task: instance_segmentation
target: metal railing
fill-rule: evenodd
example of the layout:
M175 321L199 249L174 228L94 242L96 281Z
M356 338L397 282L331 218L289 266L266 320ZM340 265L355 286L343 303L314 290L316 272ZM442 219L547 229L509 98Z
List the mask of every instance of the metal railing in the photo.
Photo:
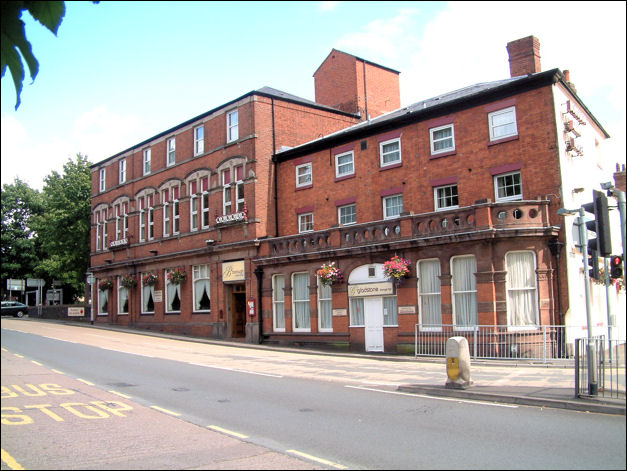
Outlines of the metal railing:
M449 338L455 336L463 336L468 340L471 359L497 359L547 361L572 359L572 347L569 349L566 330L573 327L553 325L534 326L492 325L457 326L452 325L435 325L415 324L415 356L446 356L446 343Z
M599 396L613 398L625 399L626 388L625 357L625 340L607 340L604 336L592 337L588 348L588 338L581 338L575 339L575 393L577 397ZM590 367L595 378L589 378ZM588 364L588 360L592 360L592 365ZM595 356L591 359L591 354Z

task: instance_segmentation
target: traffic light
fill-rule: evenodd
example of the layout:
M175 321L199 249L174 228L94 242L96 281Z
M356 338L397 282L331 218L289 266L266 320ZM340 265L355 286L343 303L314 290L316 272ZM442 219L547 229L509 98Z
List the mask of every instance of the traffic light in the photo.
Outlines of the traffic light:
M623 257L619 255L612 255L610 258L610 269L611 267L610 275L611 279L623 278Z
M606 257L611 256L611 239L607 198L603 192L593 190L593 202L582 205L583 209L588 212L592 213L595 217L595 221L586 221L586 228L590 231L596 233L596 238L588 239L588 255L592 251L596 252L597 256Z
M589 277L593 279L599 280L600 278L598 252L592 248L588 247L587 252L588 250L588 257Z

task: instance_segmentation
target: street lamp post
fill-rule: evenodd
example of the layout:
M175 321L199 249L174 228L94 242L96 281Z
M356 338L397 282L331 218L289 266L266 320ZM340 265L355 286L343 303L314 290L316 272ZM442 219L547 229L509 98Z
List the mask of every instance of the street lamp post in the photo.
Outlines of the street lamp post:
M90 286L90 322L92 326L94 323L94 304L93 287L95 283L95 277L93 273L91 272L87 272L87 282Z

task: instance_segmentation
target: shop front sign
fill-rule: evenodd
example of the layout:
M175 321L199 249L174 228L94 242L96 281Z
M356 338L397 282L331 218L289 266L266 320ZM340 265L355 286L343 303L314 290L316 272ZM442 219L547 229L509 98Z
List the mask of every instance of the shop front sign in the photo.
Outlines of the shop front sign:
M352 297L385 296L394 295L394 286L392 282L381 282L377 283L354 284L348 286L348 295Z

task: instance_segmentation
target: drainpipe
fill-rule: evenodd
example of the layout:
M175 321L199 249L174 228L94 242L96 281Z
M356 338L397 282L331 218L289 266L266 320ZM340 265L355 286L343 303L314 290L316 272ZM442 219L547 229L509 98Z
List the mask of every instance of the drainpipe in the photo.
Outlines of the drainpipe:
M560 266L560 256L561 248L564 244L556 238L550 239L548 245L551 253L556 259L556 272L557 290L558 312L558 324L563 327L564 323L562 308L561 293ZM558 344L559 352L564 352L565 337L562 329L559 329L560 334L558 340Z
M366 63L367 62L363 61L363 69L364 89L364 90L365 112L367 121L370 122L370 116L368 110L367 86L366 77Z
M276 142L275 119L275 113L274 100L275 99L271 98L272 122L272 160L274 168L273 170L274 186L274 200L275 222L275 237L278 237L279 233L278 208L278 189L277 187L278 181L277 160L275 155L276 149Z
M262 286L263 268L259 265L254 271L257 278L257 291L258 307L259 329L259 344L261 344L263 340L263 326L262 303Z

